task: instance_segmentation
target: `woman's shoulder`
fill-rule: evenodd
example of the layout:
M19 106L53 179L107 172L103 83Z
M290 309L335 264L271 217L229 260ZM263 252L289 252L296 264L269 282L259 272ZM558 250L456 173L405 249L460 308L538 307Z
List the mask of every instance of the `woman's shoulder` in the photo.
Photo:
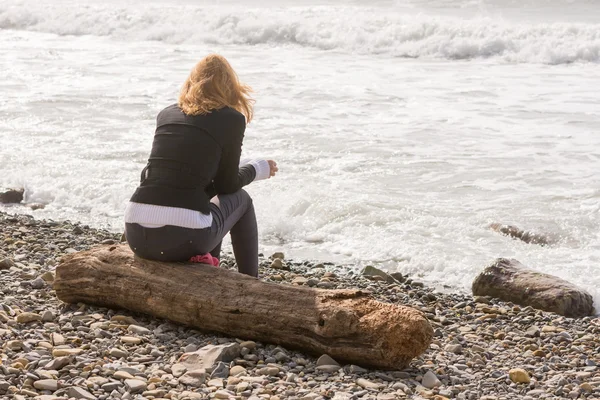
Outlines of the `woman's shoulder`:
M243 118L245 121L245 116L234 108L227 106L224 107L216 110L212 110L211 114L216 114L237 118Z

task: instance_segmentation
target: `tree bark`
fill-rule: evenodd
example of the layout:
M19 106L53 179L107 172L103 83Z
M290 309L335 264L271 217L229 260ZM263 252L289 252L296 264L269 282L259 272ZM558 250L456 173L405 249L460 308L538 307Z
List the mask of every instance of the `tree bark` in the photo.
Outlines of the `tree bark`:
M411 359L423 353L428 347L432 339L433 331L426 317L416 309L376 301L366 292L358 290L327 290L288 285L268 283L239 273L201 264L167 263L145 260L133 255L126 244L112 246L102 246L86 251L65 256L57 268L54 288L59 299L69 303L83 302L113 308L122 308L167 319L205 331L211 331L245 339L252 339L298 349L315 355L328 354L339 361L386 369L401 369L407 367Z

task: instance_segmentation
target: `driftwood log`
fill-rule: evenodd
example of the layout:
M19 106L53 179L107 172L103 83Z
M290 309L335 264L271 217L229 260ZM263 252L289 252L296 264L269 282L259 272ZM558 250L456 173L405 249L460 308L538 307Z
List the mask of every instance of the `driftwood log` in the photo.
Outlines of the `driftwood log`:
M518 261L514 259L500 258L482 271L475 279L472 285L473 296L489 296L521 305L552 312L569 317L582 317L594 314L593 297L584 290L558 277L528 269Z
M411 359L423 353L432 341L433 330L425 316L416 309L375 301L368 293L358 290L328 290L297 286L268 283L239 273L201 264L167 263L144 260L134 256L126 244L111 246L102 246L86 251L65 256L57 268L54 288L59 299L68 303L81 302L115 308L122 308L167 319L205 331L217 332L236 337L283 345L317 355L326 353L339 361L386 369L401 369L407 367Z

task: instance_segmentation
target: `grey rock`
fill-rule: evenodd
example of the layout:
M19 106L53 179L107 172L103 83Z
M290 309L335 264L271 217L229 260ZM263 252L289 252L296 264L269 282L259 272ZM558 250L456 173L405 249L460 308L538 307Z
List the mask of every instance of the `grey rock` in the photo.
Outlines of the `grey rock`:
M350 374L368 373L368 370L359 366L352 364L344 366L344 371Z
M338 364L333 358L326 354L324 354L317 360L316 365L319 366L328 365L332 365L339 366L339 362Z
M106 392L111 392L118 389L123 386L123 383L116 381L112 381L101 385L101 388Z
M378 390L380 387L380 385L363 378L359 378L356 380L356 384L366 389L374 389Z
M397 283L396 279L387 273L373 266L366 266L361 272L362 275L366 277L378 277L382 278L385 282L390 283Z
M89 400L94 400L97 398L96 397L86 390L82 388L73 386L74 387L69 387L67 390L67 395L71 398Z
M51 322L53 321L55 316L54 315L50 310L47 310L43 312L41 316L43 322Z
M0 392L6 392L11 385L10 384L10 383L4 380L0 380Z
M39 277L35 279L29 282L29 283L33 289L41 289L46 286L46 282L42 279Z
M188 370L193 370L204 369L208 371L213 369L220 360L227 363L233 361L240 353L240 345L237 343L228 343L230 344L216 345L207 345L196 351L189 353L185 353L180 357L179 362L185 366Z
M189 344L184 347L184 353L190 353L195 351L199 348L194 344Z
M428 389L433 389L433 388L441 386L442 384L441 382L437 377L432 371L427 371L423 377L422 382L421 381L422 386Z
M37 389L39 390L43 390L56 391L58 388L58 381L54 379L43 379L33 382L33 386Z
M1 191L0 192L0 203L19 203L23 200L24 194L24 190L25 189L22 188L18 189L5 189Z
M189 371L180 377L178 380L179 383L182 384L195 387L201 387L205 382L208 376L208 375L204 369L195 370Z
M342 368L338 365L322 365L316 367L316 370L327 373L334 373L340 370Z
M218 362L216 366L214 368L210 376L211 380L213 378L221 378L226 379L229 375L229 366L223 362Z
M67 356L63 356L65 357L58 357L52 360L43 367L46 370L59 370L63 368L71 363L71 357Z
M145 382L138 379L125 379L125 384L128 390L132 393L138 393L143 391L147 389L147 385Z
M15 262L10 259L6 258L0 260L0 270L7 270L15 266Z
M128 332L129 332L141 335L147 335L151 333L152 332L148 329L144 327L132 324L127 328Z
M125 358L130 354L126 351L118 348L113 348L109 351L109 355L112 357L119 358Z
M449 344L444 347L444 349L445 351L450 352L456 354L462 354L463 349L461 345L459 344Z

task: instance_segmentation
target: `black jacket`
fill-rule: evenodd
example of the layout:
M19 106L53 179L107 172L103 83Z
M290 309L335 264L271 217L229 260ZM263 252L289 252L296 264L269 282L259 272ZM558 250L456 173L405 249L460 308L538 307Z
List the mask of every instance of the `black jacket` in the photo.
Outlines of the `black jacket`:
M188 116L176 105L171 105L160 112L157 117L157 126L148 163L142 172L141 183L131 198L132 202L184 208L200 211L205 214L210 213L209 204L210 198L217 194L234 193L254 180L256 172L253 166L247 165L239 168L239 164L246 123L244 115L229 107L213 111L206 115Z

